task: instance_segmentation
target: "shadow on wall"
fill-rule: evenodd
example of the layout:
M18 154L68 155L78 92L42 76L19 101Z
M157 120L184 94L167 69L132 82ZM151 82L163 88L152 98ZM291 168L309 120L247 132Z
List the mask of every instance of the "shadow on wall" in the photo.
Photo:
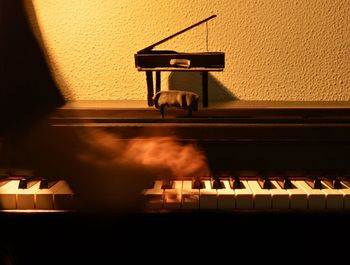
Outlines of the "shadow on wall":
M198 94L202 99L202 76L201 72L172 72L169 77L168 84L169 90L181 90L190 91ZM211 74L209 72L208 77L208 94L209 102L214 101L222 101L222 102L235 100L238 98L230 91L218 80Z
M28 22L23 0L0 0L0 60L1 64L0 73L0 136L11 135L14 131L19 132L55 108L64 104L65 100L54 80L45 59L44 53L32 32ZM27 3L29 8L34 10L29 0Z

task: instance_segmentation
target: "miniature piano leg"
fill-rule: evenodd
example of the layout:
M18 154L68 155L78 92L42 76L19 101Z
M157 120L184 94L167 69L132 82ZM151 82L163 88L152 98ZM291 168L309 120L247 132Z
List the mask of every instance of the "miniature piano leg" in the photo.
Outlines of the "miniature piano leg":
M203 107L208 107L208 71L202 71L202 93Z
M160 92L161 88L161 73L160 71L156 71L156 93L159 92Z
M147 96L148 106L152 106L154 105L153 100L153 72L151 71L146 71L146 75L147 89Z

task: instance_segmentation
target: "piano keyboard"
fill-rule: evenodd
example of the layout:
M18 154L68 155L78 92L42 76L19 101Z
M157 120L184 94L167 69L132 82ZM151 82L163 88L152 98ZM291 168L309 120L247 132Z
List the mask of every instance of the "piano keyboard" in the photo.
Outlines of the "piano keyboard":
M146 209L221 209L225 210L244 209L342 209L350 209L350 184L346 181L336 181L337 185L333 185L332 181L325 179L318 179L312 180L303 178L289 179L285 181L275 179L262 181L255 178L245 178L241 180L235 181L231 178L210 178L201 181L201 185L189 179L168 181L156 180L151 187L143 191L144 199L144 205Z
M9 178L7 179L3 179L0 183L0 207L1 211L31 211L61 211L72 210L74 207L74 196L73 192L66 181L61 180L50 182L49 183L45 180L32 180L23 178L21 179L16 178L14 179Z
M255 209L259 210L278 209L350 209L350 182L346 180L332 180L325 178L266 178L246 177L242 178L216 177L206 177L201 179L190 179L156 180L148 188L143 190L144 205L145 209L156 210L165 209L169 210L182 209L219 209L224 210ZM74 210L74 194L68 183L63 180L48 182L42 179L18 178L6 178L0 181L0 211L31 211L65 211Z

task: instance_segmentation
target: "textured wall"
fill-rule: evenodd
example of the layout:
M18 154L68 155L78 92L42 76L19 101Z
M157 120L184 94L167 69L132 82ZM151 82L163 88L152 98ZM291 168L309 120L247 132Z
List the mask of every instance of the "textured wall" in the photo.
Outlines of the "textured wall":
M146 99L146 84L144 72L138 72L134 65L134 53L147 46L213 14L219 15L208 23L209 40L208 45L210 51L224 51L226 56L226 66L223 72L212 73L209 80L210 90L210 100L236 98L250 100L350 100L350 0L344 0L222 0L53 0L32 0L45 47L57 81L69 99ZM187 52L206 51L206 25L203 24L161 45L156 49L171 49ZM162 84L164 88L191 89L199 92L201 79L199 73L183 74L172 74L162 74Z

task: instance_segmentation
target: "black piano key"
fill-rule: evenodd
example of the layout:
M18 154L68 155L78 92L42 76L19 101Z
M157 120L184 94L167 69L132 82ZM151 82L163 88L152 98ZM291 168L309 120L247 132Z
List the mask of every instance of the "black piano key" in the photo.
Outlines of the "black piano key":
M335 189L342 189L343 187L343 186L340 179L336 179L333 181L333 185L332 188Z
M49 183L47 179L44 179L40 180L39 190L40 189L48 189L49 187Z
M21 178L19 180L18 189L26 189L31 187L37 182L33 176L21 176ZM13 176L12 178L16 179L20 177L18 176Z
M23 179L20 179L18 187L18 189L26 189L27 187L28 182L26 178L21 178Z
M306 183L313 189L323 189L323 186L320 178L314 176L312 177L311 177L305 180Z
M155 182L156 181L151 181L146 185L145 189L150 189L154 188Z
M192 189L203 189L204 187L204 182L200 180L202 179L199 178L194 178L192 181Z
M341 184L341 179L337 177L331 177L324 180L324 182L329 186L334 189L342 189L343 187L342 182Z
M221 189L223 188L223 184L220 180L220 177L219 176L215 176L214 178L213 176L212 184L212 188L215 189Z
M342 178L341 182L345 184L346 186L350 187L350 179L346 178Z
M39 189L48 189L55 185L58 181L52 181L52 180L50 181L46 179L41 179L40 182Z
M281 177L283 178L277 181L281 188L286 189L291 189L295 188L292 183L289 177L285 176L286 177Z
M272 186L272 184L269 178L264 176L263 177L259 177L258 180L258 182L261 188L264 189L270 189L274 188Z
M172 180L166 179L164 179L162 183L162 187L160 188L165 189L171 189L173 188L173 184L174 184Z
M243 184L240 180L238 176L232 176L230 180L230 185L232 189L240 189L244 188L243 185Z

